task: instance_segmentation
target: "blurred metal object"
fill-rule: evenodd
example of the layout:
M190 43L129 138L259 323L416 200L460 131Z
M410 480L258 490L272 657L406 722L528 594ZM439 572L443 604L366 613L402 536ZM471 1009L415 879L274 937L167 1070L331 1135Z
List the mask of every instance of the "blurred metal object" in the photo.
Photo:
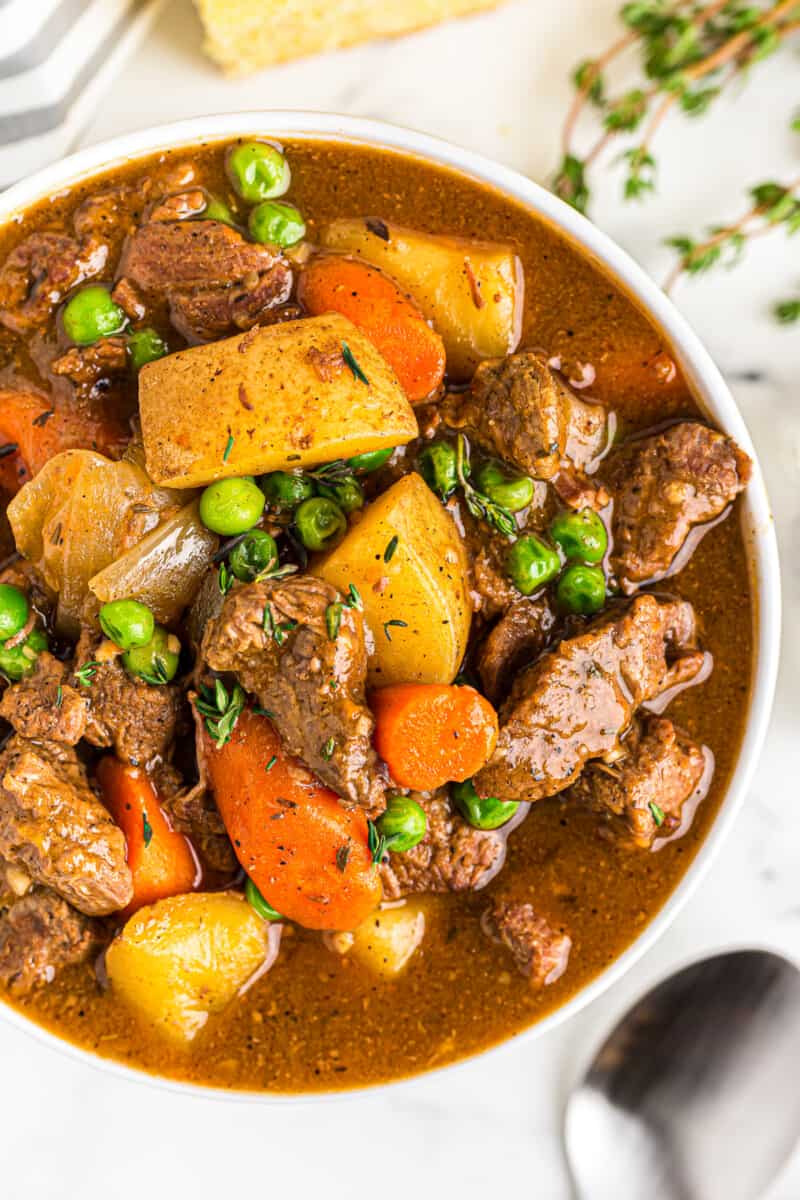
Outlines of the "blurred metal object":
M124 63L150 27L162 0L0 0L0 188L61 157L70 149L85 124L94 114L103 91L114 83Z
M580 1200L758 1200L791 1153L800 1132L800 972L792 963L769 951L746 950L721 954L692 965L656 986L626 1013L599 1051L583 1080L570 1096L565 1117L566 1147Z

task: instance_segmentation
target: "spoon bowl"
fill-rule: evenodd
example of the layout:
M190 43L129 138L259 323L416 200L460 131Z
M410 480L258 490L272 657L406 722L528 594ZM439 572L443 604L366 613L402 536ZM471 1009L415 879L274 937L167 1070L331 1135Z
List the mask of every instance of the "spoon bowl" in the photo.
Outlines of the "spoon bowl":
M800 970L775 952L741 949L696 962L657 985L628 1011L601 1047L568 1101L564 1123L567 1152L580 1200L757 1200L791 1154L800 1130Z

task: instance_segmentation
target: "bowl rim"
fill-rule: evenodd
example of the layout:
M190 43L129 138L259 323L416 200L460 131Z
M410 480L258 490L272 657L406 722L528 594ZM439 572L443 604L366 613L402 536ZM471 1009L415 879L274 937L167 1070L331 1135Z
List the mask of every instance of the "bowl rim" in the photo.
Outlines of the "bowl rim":
M378 1090L415 1087L443 1073L466 1068L474 1061L543 1036L581 1010L615 984L659 939L699 885L730 829L751 784L766 735L775 689L779 658L781 611L780 575L775 527L760 465L744 421L725 381L703 344L665 294L628 253L582 215L541 186L511 168L448 141L385 121L326 112L266 109L197 116L124 134L60 159L0 193L0 225L13 220L38 199L57 196L88 177L151 153L256 135L269 139L320 140L385 149L418 158L471 177L533 211L580 246L664 331L705 411L753 458L753 474L742 512L755 607L754 667L748 717L737 762L713 824L683 877L657 914L617 959L560 1007L517 1034L454 1062L410 1076L340 1091L301 1093L262 1092L210 1086L174 1079L108 1059L58 1036L4 1003L0 1003L0 1018L57 1051L116 1076L191 1096L278 1105L351 1100Z

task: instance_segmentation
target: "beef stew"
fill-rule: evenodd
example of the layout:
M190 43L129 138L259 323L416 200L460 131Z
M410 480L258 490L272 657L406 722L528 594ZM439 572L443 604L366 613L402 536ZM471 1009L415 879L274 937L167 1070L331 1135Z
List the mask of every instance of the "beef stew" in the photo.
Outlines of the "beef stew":
M176 149L89 180L33 207L0 234L0 999L83 1048L162 1075L227 1088L299 1092L362 1086L438 1067L513 1035L572 997L637 937L675 888L713 822L738 754L751 685L753 602L738 507L751 470L746 454L704 419L661 332L584 253L533 213L468 178L395 153L305 140L279 147L266 140Z

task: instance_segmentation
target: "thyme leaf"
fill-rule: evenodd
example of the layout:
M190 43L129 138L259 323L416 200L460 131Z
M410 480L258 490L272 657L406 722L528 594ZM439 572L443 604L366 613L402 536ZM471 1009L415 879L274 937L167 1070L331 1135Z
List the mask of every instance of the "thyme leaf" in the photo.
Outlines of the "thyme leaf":
M351 350L346 342L342 341L342 357L356 379L369 387L369 380L357 361Z
M217 748L224 746L230 739L235 725L245 706L246 698L244 691L238 683L234 685L230 694L220 679L216 679L213 687L206 684L201 685L194 702L197 710L205 719L206 729L215 742Z
M97 668L101 665L98 661L92 660L85 663L75 671L75 676L79 686L88 687L92 685Z
M391 642L391 635L389 631L391 627L406 628L408 623L406 621L399 619L392 619L383 623L383 629L387 641Z
M387 839L378 830L376 824L372 821L368 819L368 848L371 854L373 864L380 865L387 851Z

